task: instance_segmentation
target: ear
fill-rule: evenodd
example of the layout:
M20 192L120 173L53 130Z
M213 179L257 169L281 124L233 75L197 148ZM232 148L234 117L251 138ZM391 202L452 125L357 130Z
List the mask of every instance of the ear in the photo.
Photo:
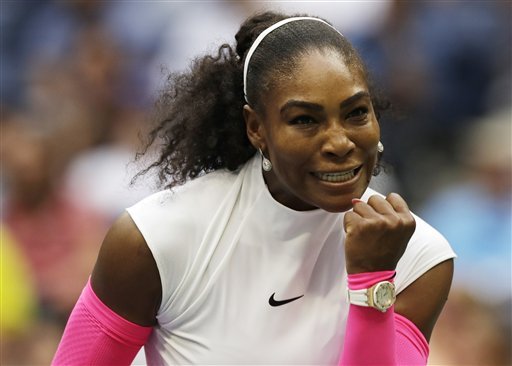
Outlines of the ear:
M265 151L266 147L265 129L262 119L253 108L246 104L243 108L243 113L246 126L246 132L249 139L252 145L257 149L261 149Z

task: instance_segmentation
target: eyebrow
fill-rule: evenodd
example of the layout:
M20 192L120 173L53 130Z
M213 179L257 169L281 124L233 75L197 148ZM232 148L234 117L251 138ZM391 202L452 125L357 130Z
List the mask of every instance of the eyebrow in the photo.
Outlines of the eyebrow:
M340 103L340 108L343 108L361 99L366 98L370 98L370 94L366 91L361 91L346 99Z
M281 114L290 108L295 107L303 108L312 110L317 111L322 111L324 106L315 103L298 100L293 100L293 99L286 102L280 109ZM361 91L357 93L344 100L340 104L340 108L344 108L349 105L363 98L370 98L370 94L366 91Z
M296 100L289 100L281 107L280 112L281 114L285 112L286 110L291 108L296 107L312 110L317 111L321 111L324 109L321 105L314 103L304 101Z

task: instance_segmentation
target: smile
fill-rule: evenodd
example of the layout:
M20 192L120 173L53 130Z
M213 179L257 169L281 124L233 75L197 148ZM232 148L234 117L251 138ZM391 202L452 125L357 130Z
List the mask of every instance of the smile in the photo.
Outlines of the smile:
M316 177L323 181L338 183L348 181L354 178L360 170L361 166L354 169L347 171L342 172L322 173L313 173L315 177Z

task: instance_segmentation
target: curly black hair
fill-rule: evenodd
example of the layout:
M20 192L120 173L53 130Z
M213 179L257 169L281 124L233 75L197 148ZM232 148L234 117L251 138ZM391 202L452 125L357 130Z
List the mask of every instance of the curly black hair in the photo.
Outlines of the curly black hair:
M247 137L243 114L244 99L243 82L243 70L245 58L251 46L259 34L272 25L290 16L274 12L263 12L246 19L235 36L236 46L224 44L219 47L216 55L209 55L194 59L189 72L169 74L165 89L157 102L156 115L158 123L150 133L145 149L136 156L140 158L152 146L159 142L159 151L157 159L137 175L137 177L153 169L157 169L160 184L171 188L203 174L220 169L236 170L253 156L256 151ZM291 72L300 56L312 49L334 49L342 55L347 65L357 68L370 83L364 64L351 44L332 27L314 20L305 20L300 22L290 22L278 28L266 36L251 57L247 75L247 99L256 111L263 112L262 97L281 78ZM383 106L375 98L374 107L378 118Z

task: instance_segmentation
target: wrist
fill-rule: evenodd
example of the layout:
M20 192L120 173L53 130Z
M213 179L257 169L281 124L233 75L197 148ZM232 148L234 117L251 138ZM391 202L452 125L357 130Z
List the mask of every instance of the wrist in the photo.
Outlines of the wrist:
M352 264L347 260L346 267L346 272L349 274L370 273L377 272L391 271L395 271L397 265L391 263L389 264L379 263L379 265L370 265Z
M370 287L375 284L379 282L384 281L394 282L394 278L397 272L393 270L385 270L383 271L377 271L357 273L352 273L347 275L348 288L352 290L362 289Z
M349 304L358 306L373 308L382 312L385 312L393 306L396 298L394 282L396 271L378 271L376 272L369 272L353 274L348 274L348 288L347 293Z

